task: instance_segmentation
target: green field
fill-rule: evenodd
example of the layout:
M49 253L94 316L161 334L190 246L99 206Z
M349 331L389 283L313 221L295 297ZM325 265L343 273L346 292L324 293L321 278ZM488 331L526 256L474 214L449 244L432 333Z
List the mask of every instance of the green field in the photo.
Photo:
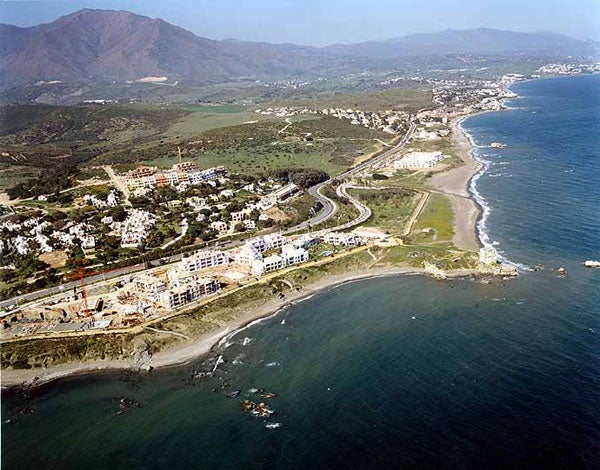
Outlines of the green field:
M161 167L169 167L177 160L176 147L180 144L185 159L196 163L201 167L224 165L231 171L252 174L266 173L274 169L293 166L318 168L334 175L346 169L353 164L358 157L378 150L382 147L374 138L391 140L388 134L358 126L352 125L348 121L329 117L297 116L283 134L278 132L286 125L280 121L267 120L251 124L244 124L207 130L180 142L165 142L152 146L140 146L128 154L108 155L98 158L97 162L116 160L126 162L136 161ZM312 141L306 141L305 137L308 133L312 134ZM223 114L230 117L236 114Z
M29 178L34 177L38 174L39 170L26 166L6 164L2 163L0 166L0 191L4 191L8 188L13 186L18 183Z
M413 230L412 241L416 243L432 242L451 241L454 235L453 224L453 213L450 200L446 195L432 193L418 218ZM430 229L430 233L417 233L424 229Z
M200 107L185 107L184 109L191 112L179 121L173 123L165 132L164 137L168 138L171 137L175 138L189 136L208 130L242 124L252 121L274 120L274 116L266 116L254 113L250 110L246 111L242 108L240 112L230 111L215 111L204 109L209 107L204 106Z
M375 227L379 228L393 235L401 235L415 207L415 193L409 190L393 188L378 190L352 190L351 193L357 197L372 210L372 216L363 226Z
M378 264L383 266L396 265L407 265L422 268L425 261L433 263L441 269L473 269L477 266L478 258L473 253L457 250L451 243L441 243L434 245L426 246L400 245L383 249L383 255Z
M395 88L387 90L370 91L351 93L341 93L334 90L317 91L309 97L300 97L293 101L275 100L267 104L274 106L287 105L320 109L328 107L358 109L364 111L374 111L393 110L414 112L415 111L432 106L432 94L429 89L415 88Z

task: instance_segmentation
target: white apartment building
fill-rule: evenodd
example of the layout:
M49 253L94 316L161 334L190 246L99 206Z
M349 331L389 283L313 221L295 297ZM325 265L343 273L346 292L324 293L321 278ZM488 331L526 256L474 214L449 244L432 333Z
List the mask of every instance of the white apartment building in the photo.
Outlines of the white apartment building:
M314 233L309 233L303 235L296 239L291 242L295 247L307 249L318 244L319 242L319 238L318 234Z
M206 250L199 251L188 257L183 257L180 263L181 269L188 272L193 272L213 267L222 266L227 266L230 260L228 255L222 251L212 250L214 251Z
M221 233L226 232L228 229L228 224L222 221L215 221L210 224L211 228Z
M309 254L307 250L303 248L296 247L291 244L287 244L282 247L282 252L281 256L285 259L286 266L288 266L306 262L309 260Z
M237 253L235 257L235 261L239 264L251 267L256 261L263 261L263 255L251 246L246 245Z
M246 245L252 247L261 253L269 250L281 248L285 244L288 242L288 238L279 234L271 234L254 238L246 242Z
M244 211L239 211L237 212L233 212L230 214L231 220L233 223L242 222L246 217L246 212Z
M285 258L281 256L277 255L273 255L265 258L261 261L256 261L252 266L252 271L257 275L262 275L274 271L285 268L287 266Z
M338 232L327 232L322 235L323 242L334 245L351 246L358 246L361 241L360 237L352 233Z
M244 220L243 223L244 227L249 230L256 229L257 227L256 223L254 220L248 219L246 220Z
M168 183L173 186L177 186L179 184L180 180L179 174L176 172L165 172L164 175Z

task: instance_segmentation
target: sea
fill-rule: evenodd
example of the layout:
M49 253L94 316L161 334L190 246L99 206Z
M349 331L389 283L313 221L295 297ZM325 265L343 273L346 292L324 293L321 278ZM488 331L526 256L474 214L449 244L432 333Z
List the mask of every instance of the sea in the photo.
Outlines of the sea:
M212 355L184 365L144 373L106 372L64 379L32 390L2 392L2 467L7 469L312 468L600 469L600 271L583 267L586 259L600 259L600 74L520 82L511 88L520 97L509 102L510 110L474 115L461 124L477 146L476 155L486 166L470 187L485 210L479 225L481 239L521 269L519 278L488 282L470 277L443 282L417 275L392 276L347 283L322 292L226 338ZM258 417L242 410L242 399L264 404L273 413ZM489 148L491 142L501 142L505 148ZM557 267L566 267L566 275L558 274Z

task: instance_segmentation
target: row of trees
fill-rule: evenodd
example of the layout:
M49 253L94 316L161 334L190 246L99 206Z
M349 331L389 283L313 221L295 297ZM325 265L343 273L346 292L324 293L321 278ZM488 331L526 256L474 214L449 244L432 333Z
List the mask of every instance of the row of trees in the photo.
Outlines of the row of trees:
M306 189L329 179L329 174L322 170L313 168L291 167L284 168L273 170L271 174L272 177L283 182L290 180L294 182L298 186L303 189Z

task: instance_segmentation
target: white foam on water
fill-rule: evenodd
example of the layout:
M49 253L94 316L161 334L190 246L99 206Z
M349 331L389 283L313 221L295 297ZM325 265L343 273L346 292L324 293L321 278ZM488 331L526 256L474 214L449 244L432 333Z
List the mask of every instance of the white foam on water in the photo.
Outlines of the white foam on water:
M213 373L217 370L218 366L224 363L223 356L221 355L219 355L216 362L214 367L211 373Z
M481 207L482 213L477 223L477 234L483 246L487 248L491 248L500 244L496 241L492 241L487 231L487 224L491 211L490 207L477 188L477 182L489 169L492 165L491 161L485 159L486 154L481 155L474 149L472 153L474 159L483 165L478 173L474 175L469 184L469 191L479 206ZM498 260L503 263L514 266L520 271L531 270L528 266L511 261L498 252ZM475 144L473 137L459 124L459 129L463 132L474 147L481 148ZM498 165L509 165L511 162L497 162Z
M276 422L278 423L265 423L265 428L270 429L274 429L282 427L282 423Z

